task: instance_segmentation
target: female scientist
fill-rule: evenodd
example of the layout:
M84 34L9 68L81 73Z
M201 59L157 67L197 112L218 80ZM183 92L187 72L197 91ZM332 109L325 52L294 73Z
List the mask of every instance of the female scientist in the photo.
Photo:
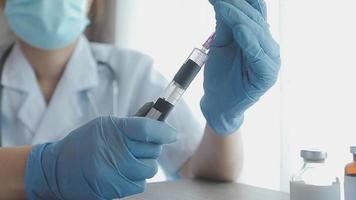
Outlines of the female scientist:
M217 21L216 34L204 72L204 95L200 104L207 123L205 130L201 131L186 105L182 101L169 117L167 124L149 119L137 117L132 117L145 102L155 99L167 84L160 74L152 67L153 62L148 56L131 50L121 49L106 45L89 43L83 34L93 16L93 12L106 1L92 0L0 0L0 7L17 38L15 42L1 48L1 142L4 147L0 149L0 199L20 199L26 197L30 199L112 199L138 193L143 191L146 179L154 176L159 162L168 177L203 178L222 181L232 181L239 175L242 164L242 143L241 134L237 133L243 121L244 112L257 101L276 82L280 64L279 47L273 39L266 21L266 8L263 0L209 0L215 9ZM199 139L204 132L203 139Z

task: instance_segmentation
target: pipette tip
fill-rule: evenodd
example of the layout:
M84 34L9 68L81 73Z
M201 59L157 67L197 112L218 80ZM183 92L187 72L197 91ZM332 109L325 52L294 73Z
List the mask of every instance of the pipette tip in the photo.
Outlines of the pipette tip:
M210 49L212 43L216 36L215 32L214 32L203 45L204 48L208 50L209 49Z

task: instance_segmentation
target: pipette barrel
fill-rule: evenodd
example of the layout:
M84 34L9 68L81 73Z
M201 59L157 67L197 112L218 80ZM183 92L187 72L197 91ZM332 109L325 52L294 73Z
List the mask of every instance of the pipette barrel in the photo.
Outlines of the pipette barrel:
M147 117L161 121L165 121L169 114L173 109L176 104L181 98L184 93L194 79L196 77L200 70L206 62L208 58L208 54L207 53L209 49L211 44L215 37L215 32L209 38L203 45L202 49L195 48L189 56L185 62L176 74L171 82L165 90L163 94L157 100L149 111L146 116Z

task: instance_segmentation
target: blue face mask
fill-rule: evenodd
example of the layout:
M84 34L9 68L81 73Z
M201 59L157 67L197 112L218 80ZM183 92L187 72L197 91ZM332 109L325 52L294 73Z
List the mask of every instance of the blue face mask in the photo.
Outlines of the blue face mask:
M76 40L84 31L89 22L87 15L87 0L7 0L5 6L5 14L12 29L18 37L30 45L41 49L52 50L64 48Z

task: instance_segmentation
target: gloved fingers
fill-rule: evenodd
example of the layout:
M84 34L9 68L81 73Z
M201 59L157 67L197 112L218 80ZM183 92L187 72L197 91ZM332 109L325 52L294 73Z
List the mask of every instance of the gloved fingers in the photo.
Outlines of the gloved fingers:
M215 34L216 32L216 36L212 44L213 47L224 47L231 44L233 41L231 30L227 25L223 23L221 18L219 14L217 14L216 17L217 21L216 28ZM261 13L262 14L260 14L263 19L267 19L262 15L263 12L266 16L266 9L265 4L260 3L265 1L261 0L249 0L251 3L251 5L243 0L222 0L224 1L233 4L231 5L238 4L242 4L241 8L242 7L245 9L251 10L250 13L254 13L252 9L255 9ZM214 5L217 0L210 0L210 2Z
M128 179L133 181L137 181L146 179L151 178L157 173L158 169L158 163L156 159L136 159L125 163L121 163L123 167L119 171Z
M112 118L113 123L119 131L121 130L126 136L133 140L143 142L147 142L159 144L166 144L175 142L177 139L177 131L167 124L163 122L158 121L147 118L138 117L124 118Z
M153 177L157 174L159 166L158 161L155 159L139 159L139 161L140 161L144 164L149 167L150 170L147 170L147 173L145 174L146 176L146 180L147 178L151 178Z
M244 7L249 9L249 7L251 6L255 9L260 13L264 20L268 19L267 18L267 9L266 4L264 0L220 0L225 2L238 5L242 5ZM249 6L245 4L247 4L251 5Z
M267 9L266 2L263 0L246 0L250 5L260 12L264 19L267 20Z
M140 181L132 180L127 176L127 171L134 171L143 169L141 162L132 157L133 156L124 152L118 152L117 155L108 154L108 156L101 157L105 160L98 159L94 159L98 157L92 157L93 161L97 160L98 162L87 165L82 165L85 176L78 176L85 179L85 183L83 187L88 185L96 194L96 195L102 197L99 199L112 199L138 193L144 191L144 182ZM111 161L113 156L120 159L120 163L115 163Z
M139 190L140 186L136 185L137 184L131 181L125 182L127 181L123 181L123 177L119 174L115 173L111 173L110 176L106 176L102 174L97 174L95 178L95 186L99 192L99 194L97 191L96 195L98 196L102 199L110 199L121 198L125 196L129 193L135 193L135 191ZM125 189L127 189L126 194L124 194Z
M146 184L146 180L144 179L142 180L134 181L135 185L132 185L130 189L129 190L130 194L124 195L126 196L130 196L136 194L138 194L144 192ZM125 186L121 187L124 188L125 188Z
M243 52L246 57L248 63L248 67L251 67L253 73L258 75L259 79L269 79L274 78L277 76L280 66L280 59L273 59L268 55L265 52L261 46L258 39L255 35L255 33L246 26L241 24L235 28L234 36L241 46Z
M272 68L273 64L271 59L265 58L267 59L261 59L256 62L252 64L247 64L247 66L245 66L243 75L244 85L245 90L249 97L257 101L259 97L263 95L268 89L272 87L277 80L278 76L278 68Z
M144 191L146 183L146 180L134 181L129 180L125 178L125 177L121 175L122 178L127 181L122 181L122 179L120 179L117 181L116 182L117 185L116 186L119 191L120 195L119 198L124 198L122 197L130 196L136 194L141 193ZM118 197L108 197L105 199L115 199Z
M161 153L162 149L162 145L151 143L135 141L125 137L125 142L128 149L135 158L154 158L152 159L158 158Z
M213 6L217 0L209 0L209 1Z
M231 28L222 22L222 20L217 20L216 25L216 29L215 33L216 35L214 40L212 43L212 47L224 47L229 45L234 42Z
M259 25L253 20L246 15L243 11L226 2L218 1L220 2L215 3L215 9L217 14L221 15L222 20L231 28L233 32L240 31L235 29L239 27L236 25L242 24L246 26L254 32L254 36L258 38L258 41L265 52L267 54L272 58L279 57L279 46L276 42L272 37L268 27ZM237 41L238 44L241 45L240 42L242 41ZM248 39L250 38L245 38Z
M231 6L233 8L240 10L245 15L253 21L260 26L264 28L266 27L268 28L269 26L267 22L263 16L260 12L260 11L256 9L245 0L219 0L214 4L214 8L215 7L220 4L227 4Z
M279 49L279 47L272 37L268 26L264 20L260 18L260 21L264 24L260 24L256 22L258 20L253 20L247 15L245 10L242 10L232 4L221 1L215 3L214 7L216 11L217 15L221 15L221 19L232 29L234 28L236 24L243 24L247 26L252 29L255 34L259 39L260 42L266 53L272 57L276 57L275 53L275 49ZM250 11L253 12L258 13L258 11L251 7Z
M256 63L265 62L266 66L262 68L269 71L265 71L268 73L274 72L279 70L280 65L280 61L277 57L271 58L265 51L260 44L260 42L258 38L257 38L255 34L249 27L242 24L238 24L234 29L234 36L240 45L245 56L246 56L248 63L252 66L257 66ZM262 71L261 72L261 74L265 74ZM276 54L280 54L278 53L276 52Z
M217 47L223 47L228 45L232 43L233 41L231 30L227 25L223 23L221 18L217 13L216 17L217 21L216 28L215 34L216 32L216 36L212 44L212 46ZM247 1L251 4L250 5L246 5L244 6L249 8L248 9L255 9L259 11L264 19L266 19L266 17L265 17L267 13L266 8L266 6L263 0L249 0ZM210 0L210 1L213 5L219 0ZM224 1L234 3L234 1L238 1L236 0L226 0ZM242 2L243 3L247 4L245 3L247 2ZM251 6L254 8L250 8ZM239 3L241 3L240 2L236 2ZM242 0L237 0L240 1Z
M144 153L137 151L132 153L128 145L127 146L125 141L121 141L126 144L123 144L118 146L112 147L114 152L110 155L111 158L107 159L108 163L112 163L112 167L118 169L116 170L129 180L135 181L150 178L157 173L158 165L157 160L152 158L140 158L136 157L133 153L142 154ZM139 150L142 146L136 146ZM116 148L118 152L115 152ZM125 139L128 140L130 139ZM161 145L156 145L159 146Z

